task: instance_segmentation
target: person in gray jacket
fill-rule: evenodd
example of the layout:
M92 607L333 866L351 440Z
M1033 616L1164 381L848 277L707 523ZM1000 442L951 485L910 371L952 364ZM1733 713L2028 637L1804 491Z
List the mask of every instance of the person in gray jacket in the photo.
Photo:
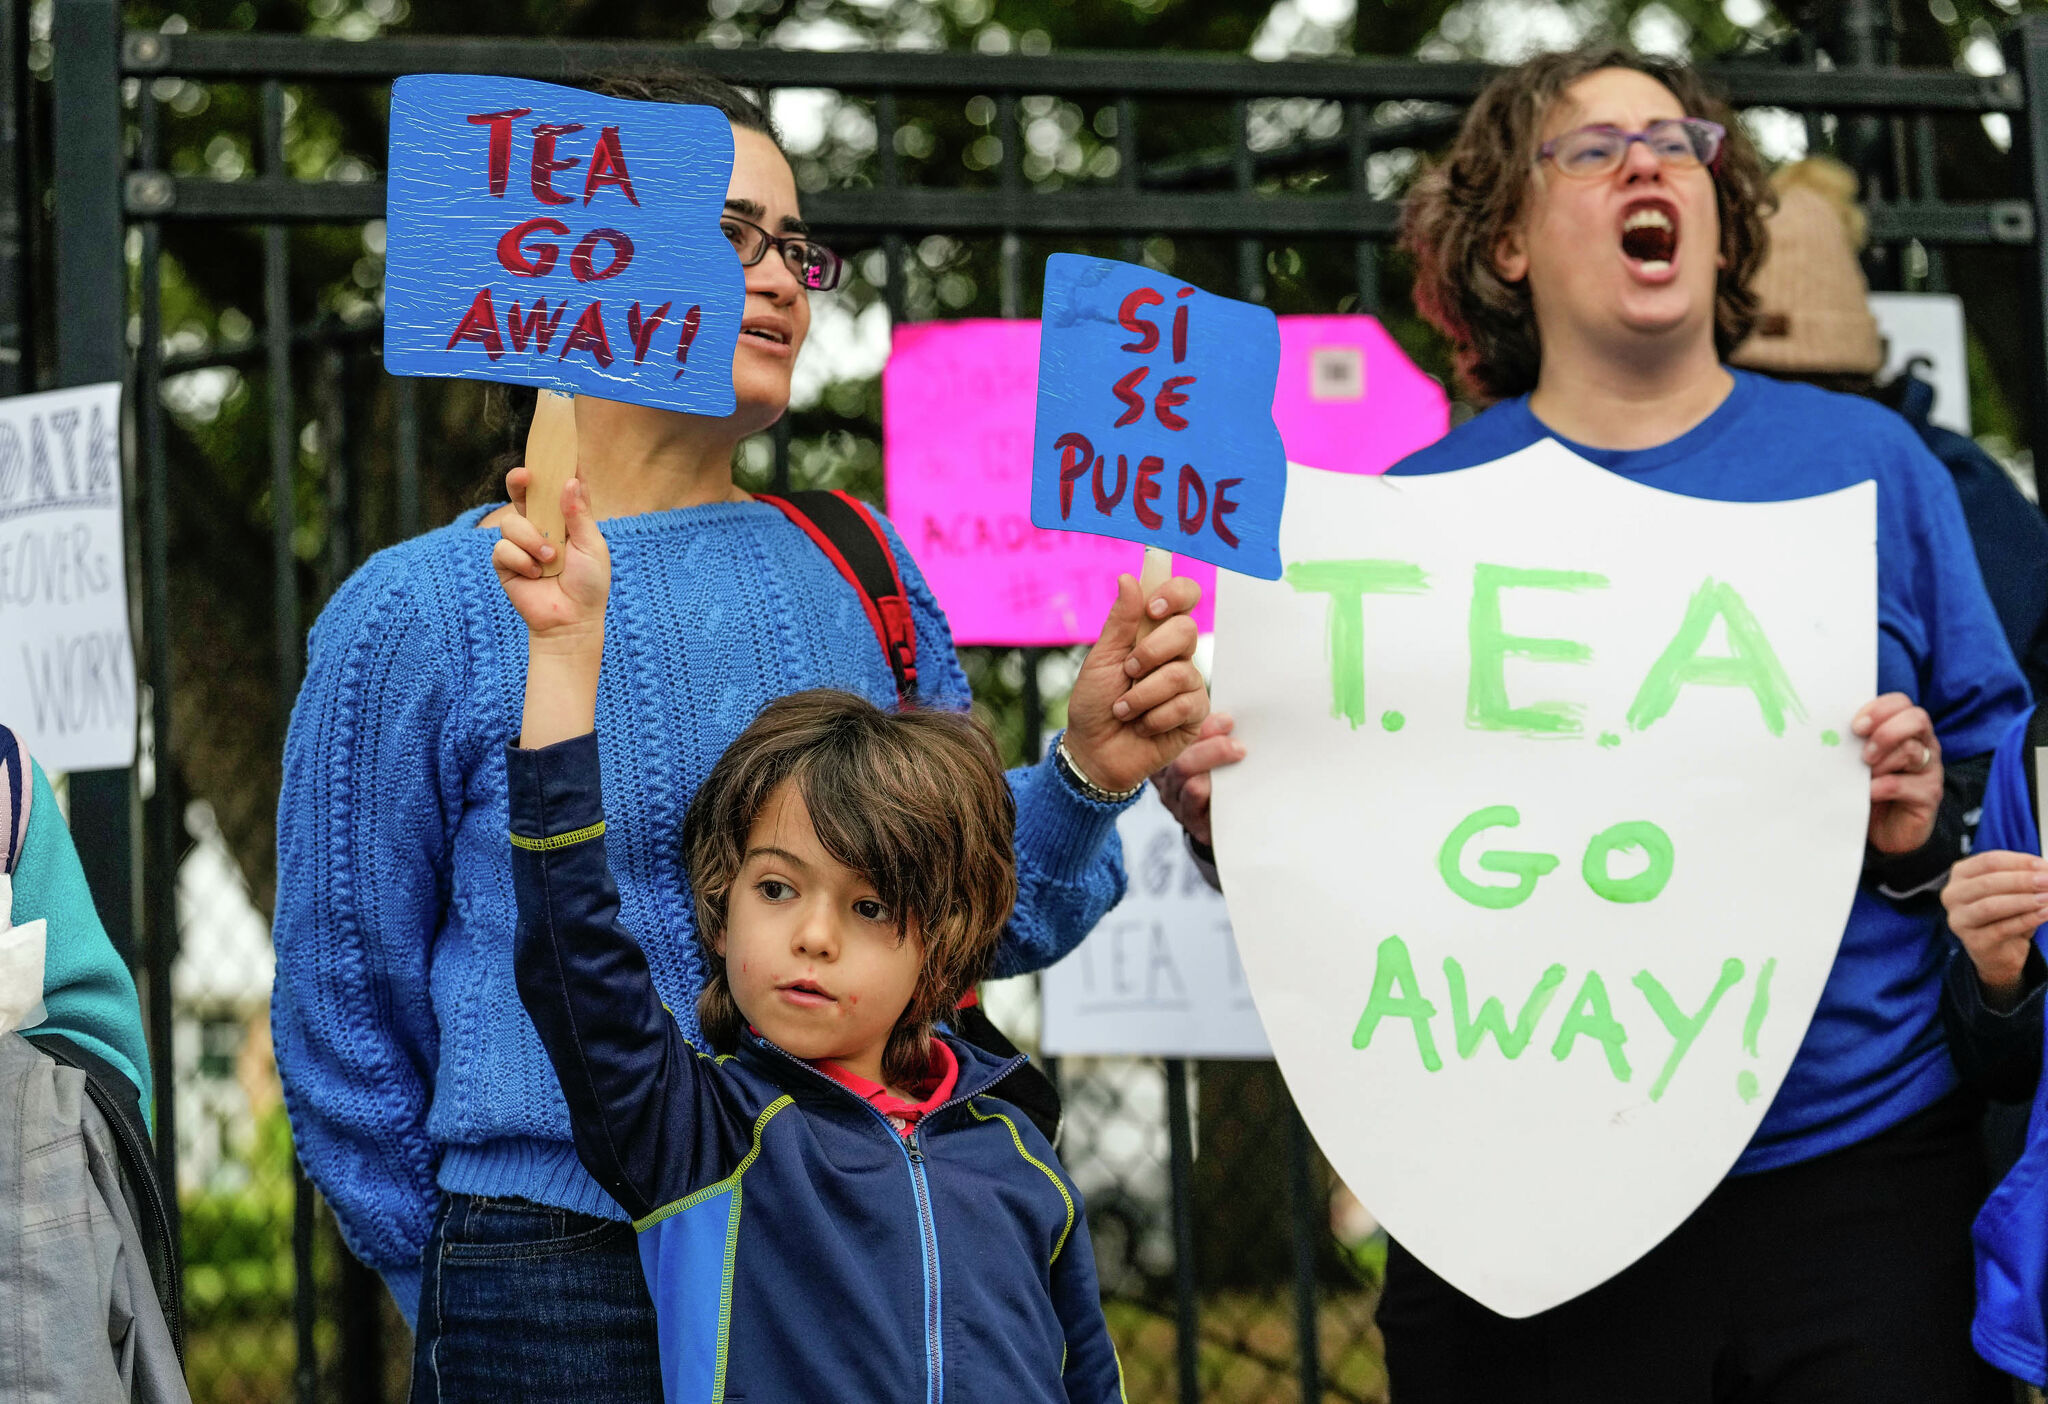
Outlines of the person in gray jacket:
M8 978L0 978L0 1401L23 1404L190 1404L175 1332L177 1271L138 1097L147 1076L134 990L84 892L77 856L47 783L9 731L0 726L0 949Z

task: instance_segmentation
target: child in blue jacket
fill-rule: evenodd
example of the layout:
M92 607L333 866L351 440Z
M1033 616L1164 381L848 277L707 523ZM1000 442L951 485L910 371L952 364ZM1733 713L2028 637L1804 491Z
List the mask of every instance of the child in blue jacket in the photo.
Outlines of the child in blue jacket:
M634 1218L655 1313L667 1401L1120 1401L1121 1371L1105 1324L1080 1197L1044 1137L1003 1094L1025 1059L1001 1060L933 1029L987 966L1015 895L1013 805L992 740L971 718L942 712L885 713L849 693L812 691L773 702L712 767L688 809L682 841L708 973L697 1011L712 1051L693 1048L657 995L642 950L618 922L618 897L606 858L596 706L610 559L579 483L569 486L563 572L549 579L510 531L493 558L530 635L522 736L508 751L519 991L561 1082L581 1163Z
M2012 727L1994 754L1973 855L1956 863L1942 897L1951 927L1972 964L1988 1004L2010 1003L2040 981L2037 931L2048 919L2048 862L2042 855L2038 757L2048 754L2048 707L2039 707ZM2048 1078L2037 1081L2024 1152L1989 1198L1973 1226L1977 1263L1977 1304L1972 1334L1978 1352L1993 1365L2037 1386L2048 1385Z

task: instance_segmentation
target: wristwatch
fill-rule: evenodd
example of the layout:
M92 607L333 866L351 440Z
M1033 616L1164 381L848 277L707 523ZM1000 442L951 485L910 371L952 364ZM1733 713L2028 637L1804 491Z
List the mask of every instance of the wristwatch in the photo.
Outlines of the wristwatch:
M1083 797L1100 804L1111 805L1123 804L1136 797L1144 787L1144 780L1125 791L1111 791L1094 782L1082 772L1071 756L1063 733L1056 746L1054 756L1056 768Z

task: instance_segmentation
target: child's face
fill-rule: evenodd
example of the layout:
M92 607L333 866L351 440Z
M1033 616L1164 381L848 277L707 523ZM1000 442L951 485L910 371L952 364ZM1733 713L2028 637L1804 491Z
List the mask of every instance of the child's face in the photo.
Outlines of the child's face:
M806 1060L835 1059L857 1074L879 1083L886 1042L915 991L923 958L917 931L899 934L896 914L885 905L865 877L833 860L817 839L800 791L787 781L770 798L748 834L744 861L728 897L726 933L719 948L738 1007L752 1026L778 1046Z

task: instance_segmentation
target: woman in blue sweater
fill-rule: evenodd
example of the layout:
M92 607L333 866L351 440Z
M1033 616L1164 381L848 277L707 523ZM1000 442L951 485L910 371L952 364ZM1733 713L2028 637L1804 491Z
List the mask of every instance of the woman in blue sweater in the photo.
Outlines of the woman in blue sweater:
M562 1094L516 989L504 749L525 683L525 629L500 590L489 560L504 506L379 553L338 591L312 632L307 675L288 736L280 811L274 1039L300 1155L358 1257L381 1273L416 1332L415 1399L659 1399L654 1323L629 1223L578 1161ZM760 107L725 84L694 78L619 94L717 105L733 122L736 155L723 224L746 270L747 307L733 368L738 410L721 421L580 398L580 473L599 502L615 568L597 721L609 739L602 773L622 922L643 936L656 988L692 1038L703 973L676 833L710 766L770 699L829 685L893 706L896 683L854 590L801 529L733 484L732 452L787 409L791 366L809 325L808 291L833 286L839 260L806 235L791 170ZM1192 585L1171 581L1149 603L1126 581L1114 617L1126 637L1142 607L1160 624L1137 648L1098 643L1073 689L1067 734L1045 763L1012 772L1019 897L994 963L997 975L1035 970L1063 956L1123 893L1114 819L1207 711L1193 656ZM942 613L893 531L890 539L915 620L921 701L964 710L971 698Z
M1960 815L1942 802L1944 764L1987 754L2026 703L2026 690L1984 589L1952 482L1902 419L1869 401L1726 368L1757 312L1749 282L1763 256L1764 174L1733 115L1691 71L1612 48L1539 57L1494 79L1473 105L1446 163L1420 182L1408 201L1406 241L1417 262L1417 305L1454 343L1468 387L1492 406L1392 472L1443 473L1500 459L1549 436L1604 469L1665 491L1721 501L1799 500L1872 479L1878 484L1878 693L1852 723L1871 774L1866 864L1834 964L1805 1038L1770 1109L1731 1173L1684 1225L1632 1266L1584 1296L1527 1319L1507 1320L1460 1293L1395 1243L1379 1313L1391 1385L1403 1404L1456 1404L1510 1398L1530 1404L1806 1404L1811 1401L1905 1404L2004 1399L1998 1383L1970 1352L1971 1270L1967 1229L1983 1179L1973 1109L1960 1098L1942 1023L1944 948L1931 889L1957 855ZM1197 840L1206 837L1207 775L1240 750L1219 717L1161 785Z

